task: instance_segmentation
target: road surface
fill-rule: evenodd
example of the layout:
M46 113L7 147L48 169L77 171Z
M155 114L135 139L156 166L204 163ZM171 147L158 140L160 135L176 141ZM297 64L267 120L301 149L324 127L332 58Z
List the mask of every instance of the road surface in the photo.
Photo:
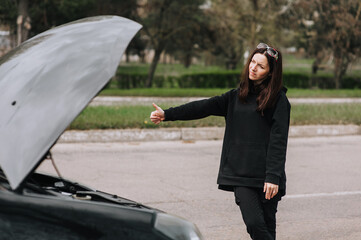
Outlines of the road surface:
M217 190L216 182L222 141L210 141L182 142L183 141L126 143L96 143L56 144L52 151L56 163L63 176L104 191L119 195L191 220L198 226L207 240L232 240L249 239L238 208L234 201L233 193ZM312 239L323 240L361 240L361 136L343 136L340 137L290 138L287 156L286 170L288 178L287 194L280 203L277 215L277 240L308 240ZM55 174L49 160L40 165L40 170Z

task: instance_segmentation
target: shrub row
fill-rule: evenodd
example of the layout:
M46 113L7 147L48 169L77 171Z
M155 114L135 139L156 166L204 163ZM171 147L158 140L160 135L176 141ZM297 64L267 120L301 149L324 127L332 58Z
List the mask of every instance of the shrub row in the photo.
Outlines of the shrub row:
M239 82L240 78L240 74L237 70L237 72L225 72L205 73L185 74L177 78L178 86L181 88L231 88L236 87Z
M179 76L154 76L152 87L163 88L172 88L176 87L183 88L232 88L238 86L240 75L238 71L228 71L226 72L218 72L200 73L186 74ZM323 89L330 89L335 88L335 83L332 76L315 76L311 77L309 74L297 73L284 73L283 78L285 86L289 88L310 88L315 87ZM145 88L146 84L147 74L140 74L136 73L128 74L117 72L116 76L113 78L112 83L107 86L108 88L115 87L123 89L138 88ZM341 88L348 89L361 88L361 77L344 77L341 82Z
M125 74L117 73L110 84L108 84L108 88L114 87L122 89L139 88L145 88L146 86L146 80L148 75L146 74ZM171 88L178 87L178 81L177 77L169 76L171 77L159 76L154 76L153 80L152 87L163 88Z

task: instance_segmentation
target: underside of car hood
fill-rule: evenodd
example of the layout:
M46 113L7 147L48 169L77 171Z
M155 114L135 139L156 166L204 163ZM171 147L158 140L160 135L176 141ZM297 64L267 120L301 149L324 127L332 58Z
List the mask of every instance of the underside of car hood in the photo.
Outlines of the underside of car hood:
M16 189L28 175L36 168L52 146L69 125L106 84L115 73L122 55L132 38L141 27L138 23L121 17L113 16L100 16L83 19L57 27L42 33L30 39L11 51L0 59L0 87L1 91L0 100L0 165L6 176L12 189Z

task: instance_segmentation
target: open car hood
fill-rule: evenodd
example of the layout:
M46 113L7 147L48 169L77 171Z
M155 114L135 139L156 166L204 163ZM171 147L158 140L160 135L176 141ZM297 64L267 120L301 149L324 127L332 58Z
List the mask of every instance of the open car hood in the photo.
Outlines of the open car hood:
M83 19L48 30L30 39L11 51L0 59L0 150L0 165L6 176L12 189L16 189L28 175L36 168L52 146L69 125L105 85L115 73L122 55L132 38L141 27L138 23L121 17L113 16L101 16Z

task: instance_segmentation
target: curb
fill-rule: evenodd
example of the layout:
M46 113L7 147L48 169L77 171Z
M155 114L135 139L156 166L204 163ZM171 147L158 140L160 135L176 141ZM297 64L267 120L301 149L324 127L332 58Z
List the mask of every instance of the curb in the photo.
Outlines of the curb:
M335 136L356 135L361 135L361 126L355 125L312 125L308 126L291 126L290 129L289 136L292 137L308 137L329 136Z
M207 127L203 128L171 128L149 129L126 129L104 130L88 130L84 131L74 130L70 130L63 133L58 140L59 143L96 143L119 142L131 142L154 141L184 141L207 140L218 140L223 139L224 131L224 127ZM289 132L289 137L309 137L332 136L357 135L361 135L361 126L355 125L311 125L307 126L291 126Z
M164 104L171 105L177 105L193 101L199 100L206 99L206 97L129 97L125 96L121 97L113 96L96 96L92 101L89 106L123 106L121 105L132 106L137 105L150 106L154 102L160 105ZM290 104L330 104L353 103L361 103L361 98L289 98Z

